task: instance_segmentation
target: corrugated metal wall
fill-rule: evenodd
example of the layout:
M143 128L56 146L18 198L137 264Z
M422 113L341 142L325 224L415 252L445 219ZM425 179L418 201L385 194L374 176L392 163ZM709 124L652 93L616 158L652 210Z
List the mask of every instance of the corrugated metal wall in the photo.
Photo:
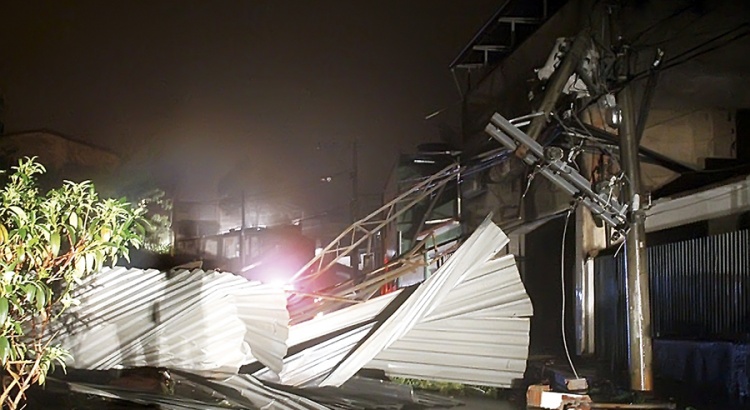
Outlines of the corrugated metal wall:
M750 338L750 230L743 230L650 247L648 253L651 288L652 323L652 334L656 339L741 341ZM625 370L627 361L627 322L625 297L624 252L620 252L617 256L605 255L595 258L595 286L596 348L598 356L608 361L612 371L616 374Z

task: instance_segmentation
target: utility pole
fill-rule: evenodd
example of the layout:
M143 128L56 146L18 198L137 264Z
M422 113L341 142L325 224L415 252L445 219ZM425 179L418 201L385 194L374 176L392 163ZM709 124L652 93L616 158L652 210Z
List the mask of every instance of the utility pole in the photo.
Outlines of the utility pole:
M626 197L630 202L629 217L629 228L625 242L626 261L629 355L631 383L632 390L649 391L653 389L652 370L652 358L651 319L649 277L646 247L645 222L645 211L640 204L642 196L640 190L641 182L637 140L632 93L632 86L628 85L620 93L618 97L623 116L619 129L620 139L621 165L628 180L625 190Z
M588 28L584 28L577 35L570 46L559 67L555 70L546 87L544 96L537 110L543 114L532 119L526 134L536 140L547 125L551 113L554 109L562 94L565 86L570 76L575 72L576 68L584 57L590 42ZM525 157L529 148L522 144L516 151L516 155L520 158Z
M645 211L641 205L641 177L638 157L639 139L637 132L632 84L627 84L617 96L618 104L621 109L622 116L619 126L620 148L620 162L622 170L628 179L625 188L625 201L629 201L628 219L629 227L625 240L626 287L628 318L629 363L631 389L639 391L653 391L651 321L649 277L646 247L645 222ZM626 79L629 69L627 54L621 56L620 80ZM613 33L620 36L619 13L613 16L610 11Z

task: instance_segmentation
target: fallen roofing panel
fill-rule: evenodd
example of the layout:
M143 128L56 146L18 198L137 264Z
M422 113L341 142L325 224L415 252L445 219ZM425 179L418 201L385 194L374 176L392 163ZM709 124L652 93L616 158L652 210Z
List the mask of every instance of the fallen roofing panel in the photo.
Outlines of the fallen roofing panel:
M74 408L79 409L132 408L121 401L148 406L157 406L163 409L204 409L325 410L329 409L350 410L396 410L458 406L462 403L443 395L418 391L411 386L375 379L356 376L339 388L296 388L263 383L251 376L214 373L206 374L150 368L135 369L104 371L74 370L60 377L50 377L45 388L34 391L33 398L41 399L39 408Z
M526 365L529 337L529 318L507 319L460 319L456 318L420 324L404 337L376 356L367 366L383 370L388 376L412 378L510 388L513 380L522 378Z
M289 319L284 292L280 289L254 282L232 274L212 271L184 271L168 274L154 270L129 269L116 267L91 276L73 294L81 303L68 309L52 332L60 332L59 342L74 355L69 365L76 368L103 369L122 367L155 366L194 370L220 370L236 371L243 364L258 360L275 371L280 371L286 351Z
M486 262L480 269L472 270L465 280L449 293L442 303L403 337L378 354L367 366L384 370L389 376L395 376L501 387L510 387L514 379L521 378L525 370L529 343L530 317L533 313L533 308L523 286L512 255Z
M512 255L494 259L495 254L509 241L499 228L487 220L448 260L436 273L422 284L380 297L292 326L290 330L290 355L284 360L284 369L276 380L268 369L255 374L260 377L295 386L339 386L363 367L383 369L388 375L495 386L509 387L513 379L522 377L528 354L529 318L534 312L521 280Z
M507 236L488 217L435 274L418 287L414 293L391 315L381 323L339 363L327 377L321 382L321 386L338 386L342 384L396 341L402 338L420 322L441 305L451 291L459 285L464 279L469 278L484 267L484 263L494 257L508 242Z
M115 399L147 406L155 405L162 409L180 410L199 409L214 410L237 409L290 410L328 410L328 407L294 393L272 388L247 375L214 374L220 378L212 378L188 372L178 371L165 371L168 380L161 380L145 377L141 374L135 378L106 372L77 371L72 375L66 375L64 379L52 379L53 389L60 383L67 385L67 391L62 392L69 396L70 392L111 399ZM130 369L138 372L149 369Z
M402 290L395 292L327 314L320 315L311 320L291 326L288 340L289 354L284 360L283 371L275 373L265 368L253 374L264 380L268 380L288 385L305 387L316 386L327 373L372 330L376 323L376 318L401 295Z
M322 404L328 405L334 408L339 408L359 410L367 409L388 410L398 410L423 408L454 407L462 404L461 402L439 394L416 390L410 385L400 384L384 380L358 376L354 376L340 387L308 388L301 389L291 388L289 391L306 397Z

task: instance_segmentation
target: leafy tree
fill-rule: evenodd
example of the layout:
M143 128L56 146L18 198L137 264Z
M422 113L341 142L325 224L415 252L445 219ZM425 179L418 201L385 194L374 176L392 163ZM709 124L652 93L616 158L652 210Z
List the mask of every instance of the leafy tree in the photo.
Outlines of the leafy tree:
M44 384L46 373L56 364L63 365L68 353L54 343L54 335L48 333L48 323L74 302L69 293L86 276L100 270L105 263L113 263L122 255L127 257L129 247L140 247L144 233L143 220L144 206L133 207L124 200L100 199L90 181L78 183L66 181L61 188L52 189L44 195L39 192L36 178L45 172L44 167L33 159L25 158L5 176L4 185L0 191L0 317L0 362L4 371L0 404L15 410L23 399L25 391L34 383Z
M173 239L172 238L172 216L173 202L162 189L154 189L144 194L141 194L139 202L144 206L146 212L144 216L147 222L145 226L145 236L143 244L144 249L159 254L170 254L172 250Z

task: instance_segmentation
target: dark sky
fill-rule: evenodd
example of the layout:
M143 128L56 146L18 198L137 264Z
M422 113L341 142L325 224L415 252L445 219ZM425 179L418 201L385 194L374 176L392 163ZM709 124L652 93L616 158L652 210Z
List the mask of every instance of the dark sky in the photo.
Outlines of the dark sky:
M502 0L300 1L14 1L0 0L0 89L5 99L6 132L48 128L116 151L128 158L135 172L177 176L179 195L196 199L215 199L211 183L241 162L240 170L264 176L271 185L284 185L288 191L317 191L318 177L329 173L343 176L337 197L329 195L325 201L309 199L314 208L345 201L351 141L357 137L361 161L362 192L379 192L399 152L412 152L418 143L437 139L440 119L424 120L429 113L456 104L459 97L447 66L500 4Z

